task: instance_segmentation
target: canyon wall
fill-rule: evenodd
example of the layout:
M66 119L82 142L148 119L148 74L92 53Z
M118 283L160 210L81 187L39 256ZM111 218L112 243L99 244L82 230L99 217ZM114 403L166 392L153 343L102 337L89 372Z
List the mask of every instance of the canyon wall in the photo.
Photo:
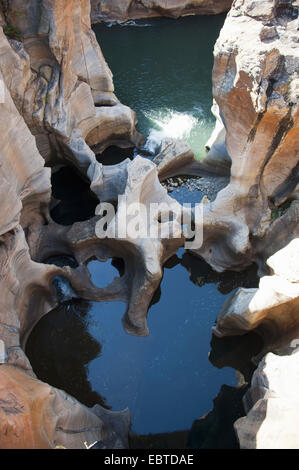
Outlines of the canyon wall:
M222 338L226 336L230 338L235 335L243 336L251 330L259 334L263 341L263 346L256 356L251 359L257 366L251 380L250 387L243 398L244 408L246 415L235 422L234 426L241 448L248 449L297 449L299 444L298 425L298 416L299 408L297 391L299 383L299 320L298 316L299 300L299 238L293 240L285 247L269 258L267 263L271 271L270 275L262 277L258 289L238 289L226 302L218 317L213 331L217 336Z
M113 92L112 76L90 26L90 2L85 0L62 1L58 0L28 1L9 0L0 2L0 126L2 137L0 149L0 187L1 205L0 228L0 347L1 351L0 378L0 448L53 448L60 445L69 448L84 448L96 442L101 442L102 447L122 448L128 446L129 410L111 415L98 405L92 408L87 408L65 393L38 380L24 352L26 338L38 320L56 305L58 301L52 282L56 275L72 276L69 269L43 263L37 241L39 235L46 229L55 231L49 212L51 197L51 169L44 165L70 164L75 166L84 178L91 179L95 173L99 176L101 169L90 146L97 143L103 149L112 143L131 147L140 136L135 131L135 113L119 102ZM51 248L59 255L59 248L48 239Z
M218 271L226 269L241 269L255 260L262 266L266 259L298 235L299 125L299 92L298 4L294 1L262 0L252 2L248 0L236 0L230 11L214 48L213 97L219 108L219 113L225 127L225 140L227 151L231 158L231 173L229 185L219 192L215 201L204 206L204 244L195 253L202 256Z
M173 241L161 238L144 242L143 238L103 239L97 233L101 213L86 221L67 226L56 224L50 216L50 205L57 203L51 196L51 169L66 165L73 166L83 179L87 180L96 198L117 204L118 195L123 193L132 203L159 201L175 214L180 205L169 197L159 181L156 164L137 156L132 162L129 158L117 165L105 167L97 161L94 149L100 152L110 145L125 147L141 144L145 139L135 130L136 118L132 110L119 102L114 94L112 75L90 26L90 0L31 0L27 2L12 0L0 2L0 127L3 137L0 148L0 183L1 207L0 232L0 448L86 448L95 443L101 448L128 448L129 410L110 413L99 405L88 408L64 392L38 380L24 352L28 336L38 321L59 303L59 294L53 281L59 277L64 279L77 295L87 300L104 301L123 300L128 306L123 322L127 332L140 335L148 334L146 315L152 297L162 278L162 265L184 243L179 219L176 225L177 236ZM126 273L104 289L94 286L86 265L90 259L106 260L113 257L123 258ZM71 256L76 267L46 264L51 256ZM125 225L123 206L117 207L115 218ZM156 223L161 216L158 207L152 221Z
M92 22L103 21L126 21L130 19L134 19L152 17L165 16L173 18L177 18L181 16L198 14L205 15L210 15L217 14L228 11L232 3L232 0L144 0L125 0L121 1L115 0L91 0L92 12Z
M227 187L218 193L216 200L204 205L203 232L203 246L194 253L202 256L218 271L229 269L239 270L254 261L259 264L261 279L258 289L237 289L222 308L212 332L219 337L245 336L250 330L262 336L263 348L252 360L258 366L251 381L251 385L243 400L246 416L235 421L235 428L241 448L251 449L280 448L298 448L298 432L297 428L298 400L294 391L298 386L298 341L299 321L298 317L299 203L299 85L298 2L275 0L235 0L214 48L213 96L225 130L222 143L226 148L223 157L225 162L228 153L231 159L230 181Z

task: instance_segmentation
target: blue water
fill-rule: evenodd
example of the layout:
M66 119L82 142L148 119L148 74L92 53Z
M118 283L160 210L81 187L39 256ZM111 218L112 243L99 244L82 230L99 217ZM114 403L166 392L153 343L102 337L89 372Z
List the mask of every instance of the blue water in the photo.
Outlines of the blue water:
M211 336L211 328L225 297L215 289L214 284L207 284L200 288L190 282L188 273L180 264L172 269L165 269L159 302L150 308L148 316L149 336L144 338L130 336L123 331L121 324L121 318L126 309L122 303L106 304L93 303L89 315L91 322L88 326L88 331L102 346L101 355L90 362L88 366L87 376L92 388L107 398L107 404L116 410L129 406L132 416L133 431L141 434L167 432L190 428L195 418L207 413L213 406L212 400L217 394L222 384L236 385L236 372L230 368L219 370L213 367L208 360Z
M114 410L129 408L131 412L132 430L141 434L168 432L189 429L195 419L201 417L213 407L212 400L217 394L222 384L236 385L236 371L228 366L219 370L209 362L208 355L210 350L211 330L218 313L232 287L226 288L226 294L221 293L221 280L223 275L213 278L213 272L203 261L199 261L199 275L186 256L180 248L178 255L173 257L165 266L163 280L155 295L147 317L150 333L148 337L137 337L127 334L122 327L121 319L126 310L123 302L90 302L77 300L65 303L44 317L35 327L29 339L26 351L39 378L67 391L84 403L90 406L98 402ZM93 279L106 286L119 272L108 262L91 261L89 265Z

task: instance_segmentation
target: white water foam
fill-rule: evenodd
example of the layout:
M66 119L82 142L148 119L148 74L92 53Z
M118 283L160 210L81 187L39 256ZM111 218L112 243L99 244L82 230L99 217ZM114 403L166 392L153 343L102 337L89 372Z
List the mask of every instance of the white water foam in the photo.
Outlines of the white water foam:
M137 23L133 20L128 20L124 22L112 20L113 21L107 21L106 20L105 25L110 28L113 26L130 27L148 27L152 26L151 24L147 23Z
M167 110L167 112L161 111L156 115L149 113L145 113L145 116L152 122L155 127L150 132L144 148L152 154L155 154L160 145L162 140L168 137L178 139L189 139L192 130L198 123L197 118L190 114L176 112L172 110Z

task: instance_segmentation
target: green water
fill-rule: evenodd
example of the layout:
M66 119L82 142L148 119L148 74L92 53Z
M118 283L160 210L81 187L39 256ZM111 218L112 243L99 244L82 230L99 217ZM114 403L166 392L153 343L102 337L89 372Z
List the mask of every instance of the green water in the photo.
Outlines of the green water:
M113 73L116 94L120 101L136 111L139 124L138 129L144 135L158 140L164 136L183 138L189 143L197 158L205 157L204 146L214 128L214 119L210 110L212 103L212 87L211 76L213 64L213 48L226 15L218 15L208 17L192 16L175 20L162 18L130 22L128 26L98 24L93 27L108 64Z

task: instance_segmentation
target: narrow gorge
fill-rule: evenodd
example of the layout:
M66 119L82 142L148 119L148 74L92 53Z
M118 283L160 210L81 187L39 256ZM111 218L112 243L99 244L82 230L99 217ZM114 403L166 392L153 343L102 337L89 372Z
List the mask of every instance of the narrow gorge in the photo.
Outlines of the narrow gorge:
M0 0L0 16L0 188L0 449L238 449L299 448L297 389L299 381L299 38L298 0L127 0ZM135 207L143 208L136 220Z

